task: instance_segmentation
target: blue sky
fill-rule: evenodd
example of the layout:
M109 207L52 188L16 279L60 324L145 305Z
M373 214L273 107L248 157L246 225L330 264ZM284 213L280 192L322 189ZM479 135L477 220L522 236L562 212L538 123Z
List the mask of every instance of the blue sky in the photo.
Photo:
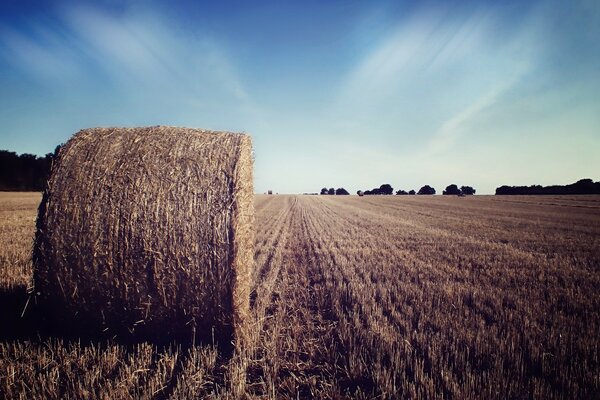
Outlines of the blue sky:
M95 126L141 126L161 124L247 132L253 136L255 151L255 190L288 193L317 191L322 187L344 187L353 192L386 183L407 190L430 184L440 192L448 184L473 185L481 193L492 193L500 184L569 183L583 177L600 178L600 4L595 0L546 2L504 1L442 2L276 1L270 2L34 1L3 1L0 17L0 148L43 155L80 129Z

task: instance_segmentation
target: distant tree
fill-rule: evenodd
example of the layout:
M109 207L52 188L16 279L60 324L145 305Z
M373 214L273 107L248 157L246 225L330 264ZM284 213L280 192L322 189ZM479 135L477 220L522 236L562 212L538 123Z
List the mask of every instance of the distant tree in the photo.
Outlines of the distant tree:
M404 190L401 189L397 191L396 194L397 195L409 195L407 194L409 193Z
M393 188L391 185L387 184L382 184L379 188L375 188L364 192L365 195L391 195L394 193Z
M457 188L459 187L455 184L451 184L450 186L449 184L443 192L443 195L460 195L461 193L460 189Z
M380 193L384 195L392 195L394 192L393 187L389 184L382 184L379 189Z
M323 195L327 195L328 193L328 189L325 187L321 189L320 194Z
M461 186L460 191L465 195L473 195L477 192L476 191L473 187L469 186Z
M409 193L409 195L415 195L416 194L415 190L410 190Z
M335 194L338 195L349 195L349 192L344 188L338 188L337 190L336 188Z
M434 188L428 185L424 185L426 186L421 187L419 191L418 192L419 195L435 195L436 192Z
M335 195L335 190L334 188L330 188L328 191L328 195Z

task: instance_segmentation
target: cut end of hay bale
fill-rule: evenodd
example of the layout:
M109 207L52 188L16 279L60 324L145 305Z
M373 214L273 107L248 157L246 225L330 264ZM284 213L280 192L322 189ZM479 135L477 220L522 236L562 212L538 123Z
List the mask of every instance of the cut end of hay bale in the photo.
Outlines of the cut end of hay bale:
M34 250L34 283L40 299L55 320L77 320L96 329L150 339L206 337L225 343L242 334L249 307L250 278L253 262L253 164L251 138L244 134L171 127L158 126L141 128L97 128L82 130L66 143L56 159L39 212Z

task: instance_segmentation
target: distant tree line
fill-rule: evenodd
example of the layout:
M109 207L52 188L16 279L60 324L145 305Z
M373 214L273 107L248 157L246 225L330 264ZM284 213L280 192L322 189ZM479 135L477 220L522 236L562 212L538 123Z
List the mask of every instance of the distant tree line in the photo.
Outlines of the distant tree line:
M44 190L49 175L52 162L61 146L57 146L54 153L49 153L42 157L31 154L25 154L17 155L17 153L5 150L0 150L0 190L5 191L40 191Z
M474 188L470 186L461 186L460 188L455 184L450 184L443 192L444 195L472 195L476 192ZM392 195L394 191L393 187L389 184L383 184L378 188L364 191L360 190L356 192L359 196L368 195ZM429 185L423 185L416 193L414 189L408 191L401 189L395 191L396 195L435 195L437 190Z
M504 185L496 189L495 194L498 195L568 195L591 194L600 194L600 182L595 182L591 179L582 179L572 184L544 186L539 185L523 186L510 186Z
M324 187L323 189L322 187L320 194L323 195L349 195L349 192L344 188L340 188L336 189L332 188L327 189L329 188Z
M448 195L454 194L455 195L470 195L475 194L475 189L469 186L463 186L459 189L456 184L452 184L447 187L443 194ZM435 195L437 190L429 185L425 185L420 188L418 192L415 192L415 190L410 190L408 191L401 189L395 192L397 196L398 195ZM358 191L365 195L376 194L393 194L393 188L389 184L385 184L376 189L368 190L364 192Z
M477 192L476 191L473 187L469 186L461 186L459 189L456 184L452 184L447 186L445 190L443 191L443 195L459 195L457 196L466 195L473 195Z
M378 188L376 188L369 190L364 191L364 195L392 195L394 192L393 187L389 184L383 184Z

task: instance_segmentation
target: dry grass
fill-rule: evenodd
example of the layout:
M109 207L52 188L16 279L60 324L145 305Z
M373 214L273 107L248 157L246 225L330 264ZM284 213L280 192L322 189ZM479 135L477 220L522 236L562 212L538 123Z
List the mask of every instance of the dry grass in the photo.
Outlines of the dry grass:
M599 398L600 389L600 292L600 196L557 197L374 197L256 196L256 263L251 296L252 323L246 347L228 359L213 345L198 345L187 350L171 346L160 348L145 344L129 347L113 342L91 344L25 336L4 338L0 346L0 398L240 398L444 398L467 399L510 398L568 399ZM22 206L1 194L0 209L11 209L4 221L2 244L17 230L22 239L0 249L0 258L30 247L37 197L21 197ZM26 285L30 273L26 256L17 258L24 268L3 264L4 292ZM19 225L18 208L29 227Z
M5 291L20 287L24 290L31 282L32 275L31 262L32 241L33 241L36 212L42 195L27 193L20 193L0 192L0 290Z
M54 164L40 210L34 253L34 280L37 303L60 324L83 325L91 331L163 341L167 338L192 341L195 336L210 340L213 330L224 343L230 343L235 328L241 327L249 312L249 295L254 241L253 228L252 148L248 135L192 129L159 126L143 128L97 128L80 131L62 147Z

